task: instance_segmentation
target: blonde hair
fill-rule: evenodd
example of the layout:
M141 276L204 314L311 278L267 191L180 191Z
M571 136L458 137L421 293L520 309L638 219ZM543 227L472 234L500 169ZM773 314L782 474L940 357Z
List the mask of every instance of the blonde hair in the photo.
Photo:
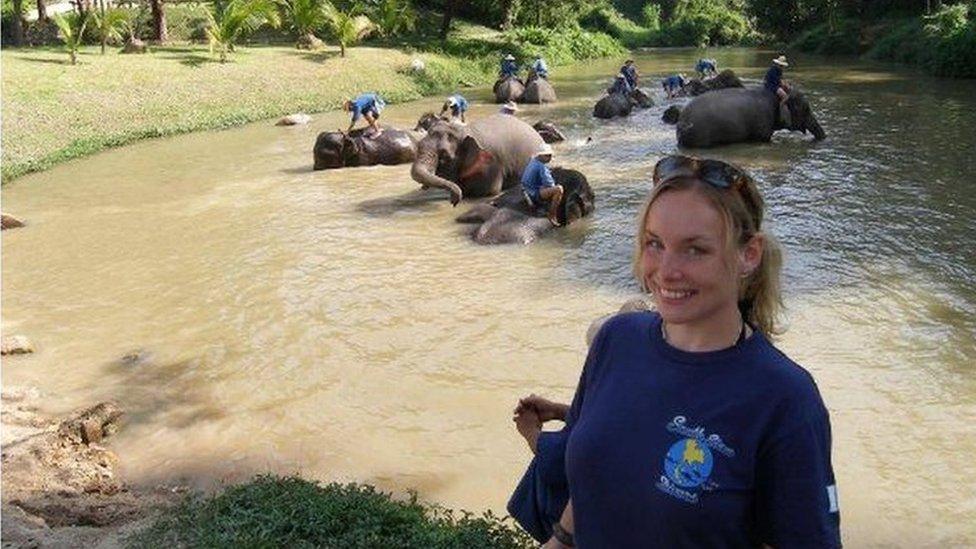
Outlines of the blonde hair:
M742 247L757 235L763 237L763 251L759 266L739 281L738 307L745 321L769 338L782 332L780 318L783 308L780 280L782 264L782 251L773 234L764 232L762 227L764 202L754 182L750 179L743 180L741 184L732 189L717 188L694 177L676 177L657 184L652 190L639 212L632 271L644 292L650 291L645 285L642 259L646 242L645 227L650 209L655 200L667 191L693 190L705 196L720 214L725 223L726 248L729 253Z

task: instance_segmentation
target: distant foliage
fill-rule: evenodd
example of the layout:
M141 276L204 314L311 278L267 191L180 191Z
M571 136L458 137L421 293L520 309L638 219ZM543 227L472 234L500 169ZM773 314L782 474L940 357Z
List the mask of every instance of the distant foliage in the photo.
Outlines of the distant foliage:
M789 47L804 51L827 55L855 55L861 53L860 32L859 24L857 20L843 18L836 20L833 24L827 23L822 23L801 34L795 41L791 43Z
M556 29L541 27L520 27L504 34L508 50L515 55L523 64L541 54L552 64L563 64L578 60L601 58L620 54L626 51L621 44L608 35L601 32L591 32L574 25L566 28Z
M376 28L375 24L365 15L356 15L354 11L342 11L328 3L328 27L332 36L340 44L340 54L344 58L346 48L354 45L371 34Z
M57 14L52 18L56 24L59 30L61 39L64 43L65 49L69 53L70 63L75 66L77 59L77 52L82 42L85 30L89 21L89 17L80 15L76 12L69 12L62 14Z
M234 51L234 47L245 36L266 25L277 28L280 24L280 19L277 6L272 0L231 0L225 4L218 4L209 13L209 24L207 28L207 34L210 40L211 52L217 50L221 64L226 61L227 53Z
M464 512L460 514L419 503L415 496L407 501L397 501L370 486L330 484L325 486L296 477L259 476L249 482L228 488L221 494L207 498L191 497L174 509L165 512L147 529L126 540L129 548L184 547L300 547L432 549L469 548L519 549L536 546L530 538L508 522L488 513L480 517Z
M678 0L671 18L664 30L666 44L670 46L695 46L699 47L724 45L747 44L753 41L754 33L748 20L741 11L734 9L727 0Z
M946 6L934 15L901 21L880 38L866 54L869 58L915 64L935 75L972 78L976 77L976 2Z
M409 0L378 0L374 8L370 11L372 15L371 19L376 25L381 35L389 37L402 35L414 31L417 18L417 14Z
M629 48L633 48L652 45L656 39L656 34L659 29L659 23L653 28L645 28L625 17L610 5L605 5L592 8L581 17L580 23L585 29L600 31L620 40L623 45Z

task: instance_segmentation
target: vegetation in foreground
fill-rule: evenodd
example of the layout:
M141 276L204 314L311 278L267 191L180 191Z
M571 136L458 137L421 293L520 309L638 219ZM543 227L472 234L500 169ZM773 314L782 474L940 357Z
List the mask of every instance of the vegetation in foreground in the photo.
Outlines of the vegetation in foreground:
M331 547L356 548L393 547L407 549L470 548L477 547L507 549L534 546L532 540L508 519L500 519L489 512L478 518L466 512L458 516L452 511L419 503L414 494L408 501L396 501L389 495L366 485L319 484L295 477L259 476L246 483L230 487L220 494L204 498L197 495L188 496L181 504L162 513L151 526L129 538L126 545L133 548L178 547Z

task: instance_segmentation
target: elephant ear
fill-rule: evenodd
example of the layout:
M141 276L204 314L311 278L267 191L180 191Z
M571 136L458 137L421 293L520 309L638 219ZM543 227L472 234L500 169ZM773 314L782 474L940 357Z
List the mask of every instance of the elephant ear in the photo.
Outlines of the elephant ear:
M354 167L359 166L359 147L355 139L344 133L342 143L342 149L341 153L346 166Z
M458 159L458 165L460 170L459 175L459 180L467 180L480 176L484 176L489 168L494 165L495 157L492 153L482 147L475 137L469 135L464 138L459 146Z

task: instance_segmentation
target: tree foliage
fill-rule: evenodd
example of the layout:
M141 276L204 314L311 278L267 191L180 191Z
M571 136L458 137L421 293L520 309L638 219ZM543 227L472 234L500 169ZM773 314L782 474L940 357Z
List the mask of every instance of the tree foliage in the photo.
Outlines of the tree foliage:
M85 29L88 24L88 17L87 13L81 14L74 12L55 15L53 19L58 28L66 50L69 54L71 64L75 66L77 59L77 52L82 42Z
M371 34L376 27L365 15L358 15L355 10L343 11L328 3L328 25L331 35L340 44L340 57L345 57L346 48L352 46Z
M279 27L280 19L277 7L273 0L231 0L225 4L216 4L209 12L209 23L207 31L212 53L217 48L221 64L226 62L227 53L234 50L234 46L246 35L265 25L273 27Z
M104 55L106 51L106 45L110 42L116 43L123 41L123 33L127 31L131 25L130 13L125 10L117 8L108 8L103 4L98 10L94 10L91 15L93 27L101 45L101 54Z

